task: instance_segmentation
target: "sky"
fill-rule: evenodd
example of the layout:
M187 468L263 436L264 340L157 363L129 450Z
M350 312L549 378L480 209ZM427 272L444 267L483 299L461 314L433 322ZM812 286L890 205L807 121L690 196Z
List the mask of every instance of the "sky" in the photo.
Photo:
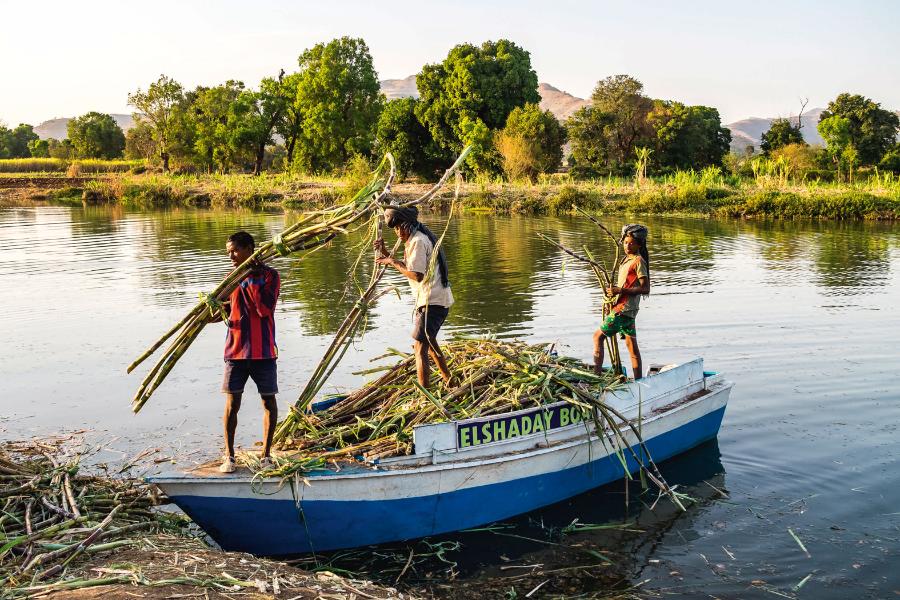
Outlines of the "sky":
M441 61L455 44L507 38L529 51L538 79L580 97L589 96L597 80L624 72L642 81L648 96L716 107L725 123L753 116L786 116L799 110L800 98L809 98L808 108L823 107L840 92L860 93L893 110L900 110L900 0L742 1L666 0L569 2L565 0L369 2L322 0L312 2L277 0L231 1L159 0L149 3L84 0L46 1L0 0L0 121L12 125L80 115L86 112L130 113L126 95L166 74L189 88L237 79L253 87L264 77L296 69L298 56L305 48L345 35L364 38L369 46L380 79L401 78L417 73L424 64Z

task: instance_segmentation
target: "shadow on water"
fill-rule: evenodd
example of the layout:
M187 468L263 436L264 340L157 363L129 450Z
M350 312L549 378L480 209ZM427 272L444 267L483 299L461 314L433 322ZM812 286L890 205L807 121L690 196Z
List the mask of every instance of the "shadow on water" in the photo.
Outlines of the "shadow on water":
M640 582L645 565L653 564L655 553L665 537L688 540L696 536L692 523L711 506L727 497L724 468L716 439L658 465L669 483L692 500L683 513L668 498L659 498L655 488L642 491L639 480L631 482L626 506L624 480L589 491L574 498L498 523L465 531L406 543L383 545L364 549L299 557L294 561L304 567L356 573L390 584L400 582L414 589L424 587L441 598L522 597L540 584L543 594L603 596L626 592Z

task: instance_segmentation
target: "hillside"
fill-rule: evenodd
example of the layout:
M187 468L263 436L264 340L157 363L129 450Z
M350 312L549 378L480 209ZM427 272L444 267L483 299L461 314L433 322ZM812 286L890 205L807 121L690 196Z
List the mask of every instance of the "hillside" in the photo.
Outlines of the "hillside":
M543 110L550 110L559 120L563 121L567 119L579 109L585 106L590 105L590 101L574 96L551 85L546 83L540 83L538 89L539 93L541 97L540 106Z
M775 117L767 118L751 117L724 125L732 131L732 140L731 147L733 151L743 152L747 145L753 145L758 152L762 135L770 128ZM811 145L825 145L816 128L820 116L824 109L820 108L815 108L804 112L801 122L802 126L801 131L806 142ZM796 122L796 114L788 117L792 122Z
M416 75L412 75L403 79L388 79L380 81L381 90L385 95L388 100L409 97L418 98L419 95L416 86Z
M69 122L72 118L56 118L44 122L34 127L34 132L42 139L54 138L62 140L68 137L67 128ZM113 114L111 115L122 129L126 132L135 125L132 115L128 114Z

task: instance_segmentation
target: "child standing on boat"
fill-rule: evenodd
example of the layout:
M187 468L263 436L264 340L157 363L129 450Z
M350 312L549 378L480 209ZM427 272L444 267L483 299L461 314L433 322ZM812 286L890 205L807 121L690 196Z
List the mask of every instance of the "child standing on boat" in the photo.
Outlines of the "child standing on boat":
M640 379L643 374L642 361L636 337L635 319L639 309L640 297L650 293L649 256L647 248L647 238L648 230L644 225L630 224L623 227L620 240L627 255L618 269L616 285L608 288L608 297L612 299L612 307L593 337L593 352L595 371L600 375L604 356L604 343L607 337L612 338L615 344L614 336L619 333L623 334L631 358L634 380Z

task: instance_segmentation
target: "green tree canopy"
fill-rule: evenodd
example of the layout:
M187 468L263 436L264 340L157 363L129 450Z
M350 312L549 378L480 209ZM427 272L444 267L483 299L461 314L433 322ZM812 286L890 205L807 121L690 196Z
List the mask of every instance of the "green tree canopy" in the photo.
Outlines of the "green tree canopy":
M376 133L376 148L379 153L391 152L397 164L398 171L402 174L413 174L426 178L433 176L441 168L440 151L436 147L429 131L416 117L416 108L419 101L414 98L402 98L388 101L379 118Z
M443 62L424 66L416 79L420 100L416 107L416 113L420 121L427 127L446 161L450 159L468 143L473 143L480 152L473 153L471 163L479 170L496 171L499 167L499 159L493 152L493 132L505 126L507 118L514 108L524 106L527 102L537 103L540 99L537 89L537 76L531 64L529 53L510 41L502 39L496 42L488 41L479 46L464 43L453 48Z
M284 139L287 166L290 168L293 162L297 140L302 132L303 120L302 106L298 100L298 91L302 81L302 73L292 73L282 78L282 91L286 102L282 118L277 121L274 131Z
M629 75L614 75L601 80L596 86L591 98L592 105L581 109L566 123L573 146L573 157L577 171L599 173L619 173L629 171L632 167L635 147L656 147L656 134L648 118L654 102L644 95L642 83Z
M805 144L801 130L787 119L783 118L779 118L774 120L768 130L762 134L760 147L765 156L769 156L773 151L785 146L792 144Z
M39 139L39 136L33 131L33 127L28 124L20 124L10 131L7 144L8 158L27 158L31 156L29 148L29 144L34 141Z
M198 163L208 170L216 169L221 172L227 172L234 161L234 147L232 143L233 107L244 90L244 84L238 81L230 80L224 84L208 88L197 88L194 92L190 112L196 132L194 146L197 156Z
M517 107L509 114L505 127L497 134L495 142L503 159L504 171L513 178L522 176L532 179L539 173L555 172L561 164L563 152L562 147L567 138L566 132L552 112L541 110L538 104L529 103L521 107Z
M239 134L241 140L247 143L254 159L254 168L253 173L258 176L261 172L266 146L273 143L273 135L276 125L282 118L288 104L288 100L281 85L281 75L278 79L266 78L262 80L258 91L244 91L238 101L247 104L246 117L243 122L243 126Z
M829 103L826 110L820 116L820 123L832 117L840 117L847 120L850 141L858 153L859 164L869 165L878 163L887 151L895 145L900 124L900 118L892 112L881 108L879 104L859 94L842 93Z
M714 165L722 165L724 157L728 153L731 140L730 130L722 126L720 116L717 109L704 106L688 106L676 101L664 101L656 100L653 109L648 116L648 121L656 134L653 159L656 164L664 169L699 169Z
M302 116L295 156L304 168L314 171L330 171L341 167L351 155L370 153L374 141L375 127L384 100L368 47L362 39L343 37L307 50L299 57L300 76L297 86L296 108Z
M162 74L157 81L151 84L145 93L139 89L128 97L129 104L137 109L134 117L136 122L144 120L152 127L154 144L161 160L165 171L169 171L169 162L173 152L177 147L177 132L180 125L184 123L185 98L183 88L179 83Z
M34 139L28 143L28 149L32 157L37 158L47 158L50 156L49 151L49 144L48 140Z
M125 136L122 130L111 115L97 112L91 112L70 120L67 127L68 136L77 158L89 158L112 159L121 158L125 147Z

